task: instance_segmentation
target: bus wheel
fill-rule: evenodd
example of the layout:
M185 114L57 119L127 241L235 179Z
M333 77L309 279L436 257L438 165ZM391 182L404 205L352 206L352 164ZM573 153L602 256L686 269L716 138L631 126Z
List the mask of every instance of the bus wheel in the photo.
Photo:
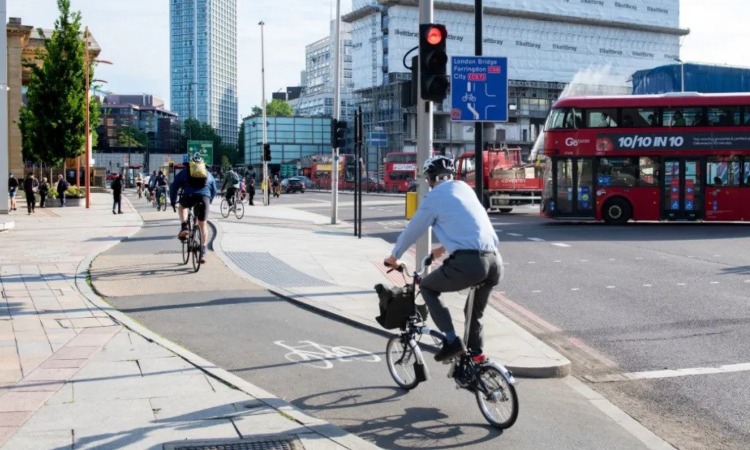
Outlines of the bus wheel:
M616 198L607 202L604 207L602 213L603 218L606 223L609 224L619 225L627 223L631 219L632 213L632 209L628 201L622 198Z

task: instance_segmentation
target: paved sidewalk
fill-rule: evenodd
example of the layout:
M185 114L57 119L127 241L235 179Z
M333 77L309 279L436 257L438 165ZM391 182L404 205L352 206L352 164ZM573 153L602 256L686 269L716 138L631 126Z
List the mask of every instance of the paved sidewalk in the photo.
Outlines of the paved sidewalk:
M375 284L404 285L404 277L396 272L387 273L381 262L391 251L392 245L379 238L370 237L354 238L352 224L342 223L332 225L329 217L273 203L269 206L246 207L245 218L238 220L232 216L224 220L215 212L211 216L218 233L213 250L241 275L281 296L359 324L382 330L374 318L379 315L378 299L374 291ZM486 309L484 318L485 352L493 359L504 364L517 375L527 377L564 377L570 373L570 362L556 351L507 318L498 310L491 306ZM443 294L443 299L451 310L458 334L462 335L466 292ZM413 253L403 258L407 264L414 262ZM390 203L404 201L385 198L381 202Z
M304 449L367 448L373 446L339 428L304 414L272 395L215 367L205 372L176 354L175 344L164 342L117 311L112 311L90 291L85 273L94 257L139 230L143 221L125 200L125 214L111 215L111 194L92 194L92 207L38 208L34 215L12 214L2 220L15 222L15 229L0 233L0 284L2 295L0 302L0 447L7 449L93 448L160 448L169 442L196 444L197 440L259 440L278 447L286 441ZM201 368L211 368L211 363L204 361Z

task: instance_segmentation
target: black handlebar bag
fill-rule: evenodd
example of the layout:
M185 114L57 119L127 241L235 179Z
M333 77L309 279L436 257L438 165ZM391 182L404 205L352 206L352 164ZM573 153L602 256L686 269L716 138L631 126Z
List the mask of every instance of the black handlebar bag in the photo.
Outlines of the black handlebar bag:
M401 287L386 287L382 284L376 284L375 289L379 298L379 306L380 314L375 320L385 329L405 328L409 317L414 314L415 306L415 294L413 286L409 285ZM417 311L421 316L423 320L427 319L428 313L425 305L417 305Z

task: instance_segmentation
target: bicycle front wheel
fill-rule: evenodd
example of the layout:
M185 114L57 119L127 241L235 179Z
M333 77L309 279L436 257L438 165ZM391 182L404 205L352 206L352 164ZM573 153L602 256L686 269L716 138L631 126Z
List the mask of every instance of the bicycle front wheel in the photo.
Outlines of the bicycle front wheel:
M201 264L200 259L201 250L203 246L203 238L201 233L197 226L193 226L190 242L191 240L192 264L194 272L198 272Z
M241 219L244 215L244 205L240 200L236 201L234 207L235 205L234 213L237 219Z
M418 360L416 352L421 352L418 346L412 349L404 336L394 336L389 339L386 348L386 359L389 371L397 385L406 390L410 390L416 387L420 382L417 376L417 364Z
M220 207L220 211L223 218L227 218L229 215L229 206L228 202L225 197L221 202Z
M478 368L479 379L476 386L475 394L480 411L487 421L493 426L502 429L510 428L515 423L518 416L519 408L519 403L514 386L507 381L498 368L491 365L486 365Z

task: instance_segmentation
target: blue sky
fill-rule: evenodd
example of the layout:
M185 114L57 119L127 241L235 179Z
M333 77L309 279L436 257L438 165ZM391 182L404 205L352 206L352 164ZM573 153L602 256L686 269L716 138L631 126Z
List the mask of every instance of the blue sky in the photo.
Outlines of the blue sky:
M259 20L264 20L266 93L269 99L271 92L299 83L300 73L304 68L304 50L306 45L328 35L330 18L335 11L335 0L238 0L238 50L239 112L242 117L249 115L252 107L261 103L260 36ZM149 93L169 101L169 31L168 0L71 0L72 9L82 12L84 26L88 25L102 48L101 59L113 62L113 66L99 65L96 78L107 80L106 90L121 94ZM683 38L681 54L684 61L744 66L750 67L750 30L744 22L750 17L750 0L681 0L680 26L691 30L691 34ZM58 14L55 0L7 0L8 17L21 17L23 24L51 28ZM351 0L341 0L343 14L351 9Z

